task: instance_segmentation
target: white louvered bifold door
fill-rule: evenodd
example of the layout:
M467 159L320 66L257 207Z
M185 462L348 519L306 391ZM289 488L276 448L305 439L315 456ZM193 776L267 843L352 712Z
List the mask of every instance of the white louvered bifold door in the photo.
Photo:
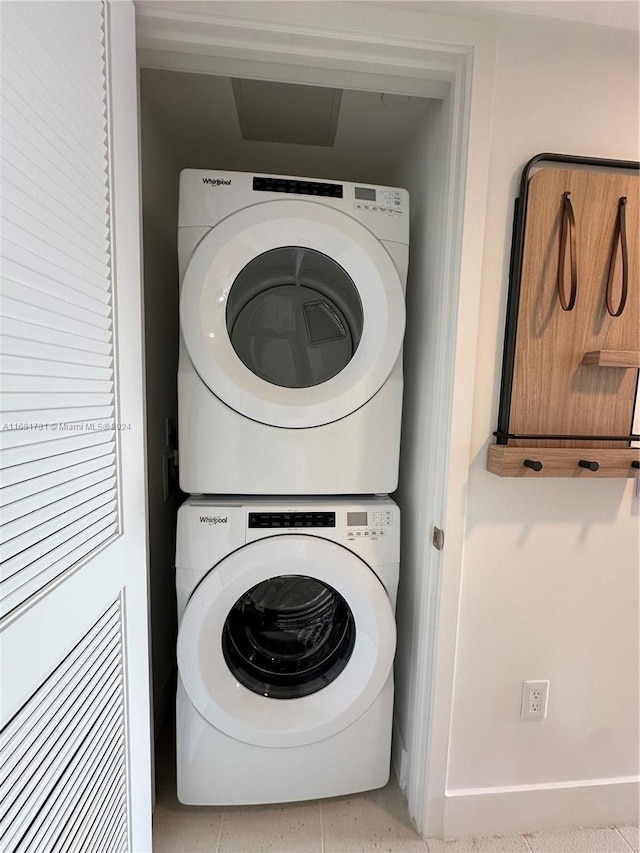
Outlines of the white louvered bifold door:
M106 837L113 839L112 850L126 850L127 832L125 732L122 613L118 601L96 623L60 663L46 680L5 726L0 737L0 835L6 848L18 851L55 850L64 851L97 849Z
M104 108L106 97L106 60L102 9L98 3L38 4L37 20L29 3L8 3L4 8L0 110L2 118L1 281L1 338L0 367L2 374L0 458L2 488L0 614L4 616L118 532L114 374L107 123ZM76 57L71 47L75 38L83 45ZM94 74L82 74L84 61L93 68Z
M146 513L135 39L133 7L129 0L60 2L0 2L0 230L0 636L2 659L0 702L0 849L4 851L150 851L151 794Z

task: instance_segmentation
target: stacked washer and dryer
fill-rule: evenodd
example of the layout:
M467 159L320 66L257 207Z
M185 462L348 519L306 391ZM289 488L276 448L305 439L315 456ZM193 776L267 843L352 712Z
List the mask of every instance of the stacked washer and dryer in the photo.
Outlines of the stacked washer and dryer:
M247 173L186 170L181 173L178 233L181 331L178 379L180 486L189 496L178 512L176 575L178 604L177 781L179 799L186 804L214 805L280 802L333 796L381 787L389 777L396 633L394 614L399 571L400 509L387 495L397 487L402 397L402 355L409 234L408 194L403 189Z

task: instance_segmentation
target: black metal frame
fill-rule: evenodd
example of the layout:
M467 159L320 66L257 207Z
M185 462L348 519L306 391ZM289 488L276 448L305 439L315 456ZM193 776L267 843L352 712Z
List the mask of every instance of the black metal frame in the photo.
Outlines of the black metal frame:
M497 429L494 433L498 445L507 445L509 439L564 440L594 440L623 441L627 442L640 440L640 436L631 433L626 436L521 435L516 435L509 432L514 367L523 257L529 182L531 170L542 162L554 162L593 167L640 170L640 162L547 153L541 153L530 159L523 169L521 178L519 194L515 200L509 275L509 286L506 315L501 384Z
M495 431L493 433L498 439L497 444L506 444L509 439L520 440L570 440L575 441L579 440L584 441L621 441L625 442L636 441L640 441L640 434L631 434L623 436L601 435L552 434L526 434L506 433Z

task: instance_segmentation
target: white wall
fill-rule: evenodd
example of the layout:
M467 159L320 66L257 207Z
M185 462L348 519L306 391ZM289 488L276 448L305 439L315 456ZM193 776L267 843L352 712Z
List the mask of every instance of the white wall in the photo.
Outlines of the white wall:
M145 102L141 98L141 139L143 206L145 345L146 371L148 480L153 693L156 734L166 714L171 700L176 628L174 580L175 526L178 499L175 491L165 502L163 486L163 456L166 452L165 419L170 416L177 425L176 375L178 347L178 299L177 240L178 166Z
M497 478L485 470L486 448L496 423L513 201L522 164L542 151L638 160L638 39L636 33L542 19L502 16L498 28L498 54L476 373L473 403L473 425L447 788L449 799L445 826L451 834L549 825L605 822L637 816L637 787L621 782L638 773L638 627L639 506L630 481L514 480ZM520 689L523 679L551 679L548 720L537 724L519 722Z

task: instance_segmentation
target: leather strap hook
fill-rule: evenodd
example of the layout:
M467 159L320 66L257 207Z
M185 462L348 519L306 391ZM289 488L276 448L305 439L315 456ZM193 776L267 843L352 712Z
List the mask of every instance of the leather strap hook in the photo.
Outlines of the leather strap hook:
M613 317L618 317L622 314L626 304L628 289L628 252L626 232L626 209L627 197L620 197L618 203L618 209L611 252L610 256L606 294L606 303L609 314ZM622 268L622 283L620 299L618 306L614 311L613 300L613 289L615 265L618 244L620 245Z
M557 285L559 300L563 311L570 311L574 308L577 292L577 262L576 239L576 225L570 192L565 192L563 196L563 203L561 225L559 257L557 279ZM565 295L564 278L567 237L569 241L571 284L570 294L568 300Z

